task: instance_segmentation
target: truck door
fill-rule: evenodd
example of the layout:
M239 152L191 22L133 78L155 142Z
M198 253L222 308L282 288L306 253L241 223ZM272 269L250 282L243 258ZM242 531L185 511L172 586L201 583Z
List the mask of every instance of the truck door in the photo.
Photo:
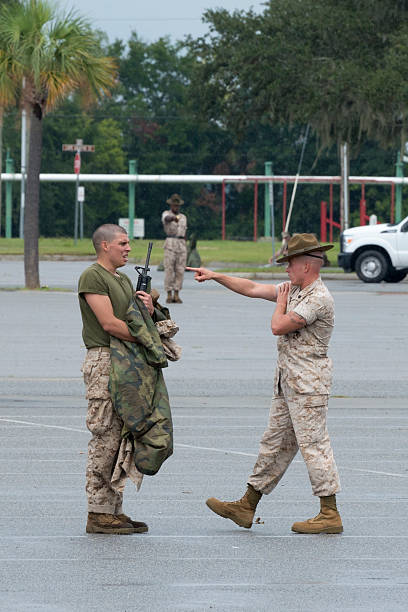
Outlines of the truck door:
M408 220L405 220L402 224L398 230L396 235L397 243L397 265L400 267L408 268Z

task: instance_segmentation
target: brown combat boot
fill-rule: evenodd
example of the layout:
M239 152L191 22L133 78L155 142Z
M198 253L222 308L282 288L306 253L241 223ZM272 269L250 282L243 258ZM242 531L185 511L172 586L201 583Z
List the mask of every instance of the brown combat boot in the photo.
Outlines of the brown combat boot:
M113 534L130 534L135 533L134 527L128 522L122 520L112 514L100 513L93 513L88 513L88 518L86 528L86 533Z
M324 497L320 497L320 513L315 517L302 522L297 522L292 525L292 531L305 534L321 534L319 533L332 534L343 532L343 528L341 518L336 505L336 496L334 495Z
M167 294L166 304L167 303L173 303L174 300L173 299L172 291L168 291Z
M123 522L129 523L133 526L135 534L136 533L143 533L148 531L148 527L146 523L142 522L135 521L125 514L116 515L116 519L117 518Z
M174 290L174 294L173 301L175 303L183 303L179 295L179 291L178 290Z
M257 505L263 494L257 491L250 485L248 485L247 491L240 500L231 502L224 502L214 498L210 498L206 501L206 505L214 512L222 517L230 519L238 525L248 529L252 527L253 519Z

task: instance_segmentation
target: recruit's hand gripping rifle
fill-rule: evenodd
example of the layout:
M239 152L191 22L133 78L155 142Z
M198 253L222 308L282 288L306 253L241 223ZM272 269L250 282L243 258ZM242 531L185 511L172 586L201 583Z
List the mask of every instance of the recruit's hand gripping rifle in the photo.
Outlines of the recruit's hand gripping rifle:
M144 267L142 266L135 266L135 270L136 270L139 276L138 277L136 291L141 291L148 292L149 281L151 280L151 276L147 275L150 270L149 265L150 258L153 242L149 242L147 254Z

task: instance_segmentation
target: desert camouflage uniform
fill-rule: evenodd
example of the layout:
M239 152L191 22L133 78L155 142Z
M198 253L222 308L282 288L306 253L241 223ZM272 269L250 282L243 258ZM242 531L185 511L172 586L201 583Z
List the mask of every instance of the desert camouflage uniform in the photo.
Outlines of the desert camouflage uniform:
M304 318L306 327L279 337L278 342L278 356L274 387L274 395L270 412L268 427L261 440L258 458L248 482L257 490L265 494L270 493L280 480L299 449L307 467L314 494L320 497L332 495L340 491L340 484L326 423L328 396L330 390L332 365L327 355L328 346L334 323L334 300L320 278L302 290L298 287L292 287L286 312L292 311Z
M164 220L166 216L173 213L167 209L162 215L162 223L167 237L164 244L164 266L165 272L164 287L167 292L175 290L180 291L182 286L187 257L187 248L185 239L187 228L187 217L183 214L179 213L179 220L177 224L175 221L168 222Z
M82 369L87 390L86 395L88 402L87 426L92 435L88 445L88 459L86 477L86 490L88 498L88 512L94 512L114 514L122 514L122 506L123 492L127 476L131 478L139 488L143 477L136 469L133 462L127 460L130 449L126 449L127 441L122 440L121 434L123 423L114 410L108 387L111 364L110 349L106 347L88 348ZM124 462L119 461L122 455Z

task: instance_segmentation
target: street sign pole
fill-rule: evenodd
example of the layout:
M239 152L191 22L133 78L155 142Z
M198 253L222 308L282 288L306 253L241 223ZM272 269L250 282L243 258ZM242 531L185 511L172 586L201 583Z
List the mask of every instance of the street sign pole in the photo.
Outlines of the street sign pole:
M79 181L81 160L79 151L77 151L75 155L74 166L74 171L76 174L75 204L74 223L74 244L77 245L78 235L78 226L79 204Z
M85 188L82 186L78 186L78 198L79 204L80 226L80 240L83 240L83 216L84 206L83 206L85 198Z
M80 199L79 194L79 185L81 161L81 152L95 152L95 145L84 145L82 139L77 139L75 144L62 144L62 151L75 151L74 166L74 171L76 175L75 201L74 218L74 244L77 245L78 235L78 226L80 222L80 238L83 239L83 200ZM81 212L78 211L80 207Z

